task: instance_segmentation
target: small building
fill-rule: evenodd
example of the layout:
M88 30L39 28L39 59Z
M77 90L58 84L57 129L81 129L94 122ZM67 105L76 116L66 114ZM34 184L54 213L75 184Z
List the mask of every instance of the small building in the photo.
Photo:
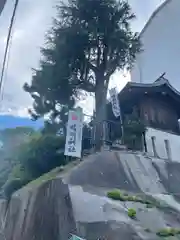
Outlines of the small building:
M139 119L143 122L146 127L146 131L144 135L144 150L152 156L167 159L180 160L179 154L180 150L180 131L179 124L178 120L180 119L180 93L170 85L169 81L163 77L161 77L153 83L148 84L142 83L128 82L126 86L122 89L118 96L120 104L121 110L121 115L124 123L127 116L132 114L134 110L135 111ZM112 105L108 104L108 120L115 122L121 122L113 115L111 106Z

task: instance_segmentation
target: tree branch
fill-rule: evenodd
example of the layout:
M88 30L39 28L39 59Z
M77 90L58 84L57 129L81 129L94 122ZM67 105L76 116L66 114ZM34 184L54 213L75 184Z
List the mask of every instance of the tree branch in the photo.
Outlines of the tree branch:
M99 38L98 36L97 51L98 49L97 56L97 64L96 64L98 68L100 65L101 51L101 47L99 45Z
M104 46L103 55L103 60L101 66L102 69L106 69L107 67L107 62L108 50L108 46L106 45Z
M117 68L118 57L115 57L113 61L113 59L109 61L109 66L107 68L108 70L105 76L105 78L106 80L110 78L110 76L114 73Z
M95 87L91 82L87 81L83 81L79 80L77 84L75 84L75 87L80 88L85 91L91 93L91 92L95 92Z
M81 83L77 86L81 88L85 91L91 93L91 92L95 92L95 86L92 84L88 82L83 82Z
M114 72L115 72L116 68L115 66L114 68L113 68L109 71L108 72L105 76L105 80L107 81Z

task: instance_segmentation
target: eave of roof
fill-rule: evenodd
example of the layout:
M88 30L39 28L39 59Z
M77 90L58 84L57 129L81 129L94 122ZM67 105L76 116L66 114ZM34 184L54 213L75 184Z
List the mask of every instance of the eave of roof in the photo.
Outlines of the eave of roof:
M128 91L126 90L134 87L135 88L139 87L137 88L147 88L145 89L152 88L159 87L159 88L165 85L180 99L180 92L173 87L169 82L167 79L163 78L162 78L152 83L140 83L132 82L128 82L124 88L123 88L119 94L119 97L124 91Z
M154 96L155 93L157 97L160 93L164 95L166 95L166 94L173 100L172 107L174 107L176 109L178 116L179 119L180 117L180 107L179 109L180 103L180 92L175 89L169 82L167 79L163 78L159 79L153 83L144 84L146 83L144 83L128 82L124 88L122 89L118 95L119 100L122 105L125 104L125 106L129 106L133 103L134 104L137 100L137 102L141 99L143 99L141 97L145 95L150 96Z
M173 0L165 0L165 2L163 3L154 11L149 19L143 28L139 35L141 38L142 35L146 30L151 23L152 21L156 16L166 5L172 1Z

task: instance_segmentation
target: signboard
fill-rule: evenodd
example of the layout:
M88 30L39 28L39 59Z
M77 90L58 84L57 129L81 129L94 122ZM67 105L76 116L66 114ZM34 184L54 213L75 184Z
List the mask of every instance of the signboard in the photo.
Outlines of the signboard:
M120 108L119 104L118 95L116 89L117 88L113 88L109 90L110 97L111 99L112 109L113 113L116 118L120 116Z
M82 137L83 119L83 115L82 110L81 108L77 108L79 109L69 111L67 127L66 142L65 147L65 151L64 155L69 156L81 158L82 142Z

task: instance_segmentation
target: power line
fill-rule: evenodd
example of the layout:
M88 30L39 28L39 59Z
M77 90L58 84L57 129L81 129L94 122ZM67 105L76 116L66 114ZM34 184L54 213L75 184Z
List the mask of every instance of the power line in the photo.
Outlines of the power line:
M0 99L0 103L3 102L4 96L5 83L7 79L7 74L9 65L10 55L12 45L12 41L13 31L12 29L12 33L10 38L8 51L7 56L6 64L4 72L4 75L3 80L5 81L2 81L1 92Z
M0 96L2 93L2 89L4 74L5 72L6 62L8 55L8 51L11 38L12 30L14 22L17 9L19 1L20 0L15 0L15 2L12 16L9 28L6 44L4 56L3 61L2 69L0 79Z

